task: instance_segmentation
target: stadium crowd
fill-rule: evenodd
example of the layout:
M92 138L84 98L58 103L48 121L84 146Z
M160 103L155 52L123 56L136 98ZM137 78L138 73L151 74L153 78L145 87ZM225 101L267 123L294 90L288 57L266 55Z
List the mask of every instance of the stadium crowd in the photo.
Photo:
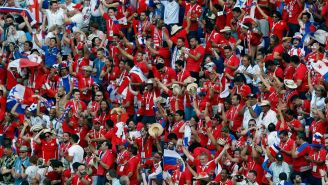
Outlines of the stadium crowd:
M328 149L328 96L328 4L326 0L114 0L0 0L0 184L63 185L244 185L327 185Z

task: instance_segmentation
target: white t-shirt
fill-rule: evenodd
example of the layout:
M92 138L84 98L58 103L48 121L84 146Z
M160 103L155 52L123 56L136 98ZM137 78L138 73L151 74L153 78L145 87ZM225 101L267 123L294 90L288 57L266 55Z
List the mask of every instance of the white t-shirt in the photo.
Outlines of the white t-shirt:
M252 66L250 64L247 68L243 65L240 65L237 69L238 72L243 73L243 71L245 71L253 75L254 75L254 71ZM253 81L251 77L247 75L244 75L246 79L246 83L248 84L252 84L252 80Z
M57 12L52 12L51 10L47 9L46 11L46 15L48 23L48 28L50 28L55 25L62 26L64 25L64 12L61 8L56 11Z
M26 168L25 174L27 174L27 180L29 183L30 185L34 176L35 177L39 169L39 167L34 165L35 166L30 166Z
M277 119L277 115L275 111L274 113L274 111L270 109L265 116L263 116L264 114L262 111L261 114L260 114L258 119L259 123L260 124L266 125L265 126L267 130L269 124L272 123L275 125L276 125L278 121Z
M73 159L71 163L70 162L70 167L73 172L73 169L72 164L76 162L78 162L82 163L84 155L84 151L82 147L80 145L76 144L72 145L68 150L68 154L69 156L73 156Z
M164 6L165 7L164 12L164 23L168 25L171 24L175 24L179 23L179 4L174 0L172 2L166 1L161 1L161 2Z
M82 13L78 13L76 14L70 18L71 21L75 23L76 23L76 25L80 30L82 27L83 21L83 17Z

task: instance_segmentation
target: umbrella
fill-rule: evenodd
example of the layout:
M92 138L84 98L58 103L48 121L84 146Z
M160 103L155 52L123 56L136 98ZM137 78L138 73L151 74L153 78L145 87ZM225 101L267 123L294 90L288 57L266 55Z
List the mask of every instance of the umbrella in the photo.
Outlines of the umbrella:
M41 64L39 64L39 63L31 61L28 59L24 58L20 58L20 59L15 60L9 63L8 68L9 71L12 68L17 68L17 71L20 75L21 73L21 69L24 68L31 67L35 67Z

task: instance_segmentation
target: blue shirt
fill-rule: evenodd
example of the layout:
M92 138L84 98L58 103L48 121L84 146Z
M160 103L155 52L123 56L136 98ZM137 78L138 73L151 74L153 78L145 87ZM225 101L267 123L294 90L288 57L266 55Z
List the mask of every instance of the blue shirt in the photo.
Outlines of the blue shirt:
M94 64L94 68L96 68L97 72L96 71L96 76L94 76L94 81L97 83L99 83L103 80L100 80L100 75L102 70L105 65L105 62L101 61L98 57L96 60L95 58Z
M15 173L20 173L21 175L22 171L22 168L24 164L24 169L25 169L29 166L30 166L29 156L28 158L27 156L23 162L22 159L19 157L15 159L14 165ZM24 180L21 178L15 178L14 184L17 185L18 185Z
M51 48L48 46L42 46L42 49L45 53L45 64L47 67L51 67L53 65L57 63L57 54L59 53L59 49L55 47Z

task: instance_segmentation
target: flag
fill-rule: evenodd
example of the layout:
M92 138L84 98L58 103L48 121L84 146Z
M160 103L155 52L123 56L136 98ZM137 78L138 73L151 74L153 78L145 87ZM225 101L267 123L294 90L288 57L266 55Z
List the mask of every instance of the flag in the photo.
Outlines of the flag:
M328 81L328 67L326 63L320 60L316 62L312 62L311 64L314 69L323 76L323 78L327 83Z
M185 169L185 165L181 157L176 151L172 150L170 150L164 149L163 162L164 171L173 170L174 170L178 167L176 166L180 166L180 170L182 173Z
M8 95L6 104L7 110L9 113L11 110L17 102L21 102L19 106L17 107L16 112L20 114L24 114L25 110L26 107L32 103L32 102L29 101L33 94L34 94L31 88L26 87L20 84L17 84L11 89Z
M274 157L276 157L277 153L281 152L280 151L280 146L279 148L278 144L274 144L270 146L269 150L270 154Z
M130 71L129 73L133 73L137 75L138 75L142 82L145 82L147 79L147 77L145 76L140 68L136 66L134 66Z
M191 130L190 126L186 123L184 131L184 136L183 145L185 146L189 146L189 143L191 139Z
M35 23L35 21L32 16L29 10L27 9L20 8L10 7L0 7L0 13L16 13L20 14L25 13L26 17L27 15L28 20L31 24Z

